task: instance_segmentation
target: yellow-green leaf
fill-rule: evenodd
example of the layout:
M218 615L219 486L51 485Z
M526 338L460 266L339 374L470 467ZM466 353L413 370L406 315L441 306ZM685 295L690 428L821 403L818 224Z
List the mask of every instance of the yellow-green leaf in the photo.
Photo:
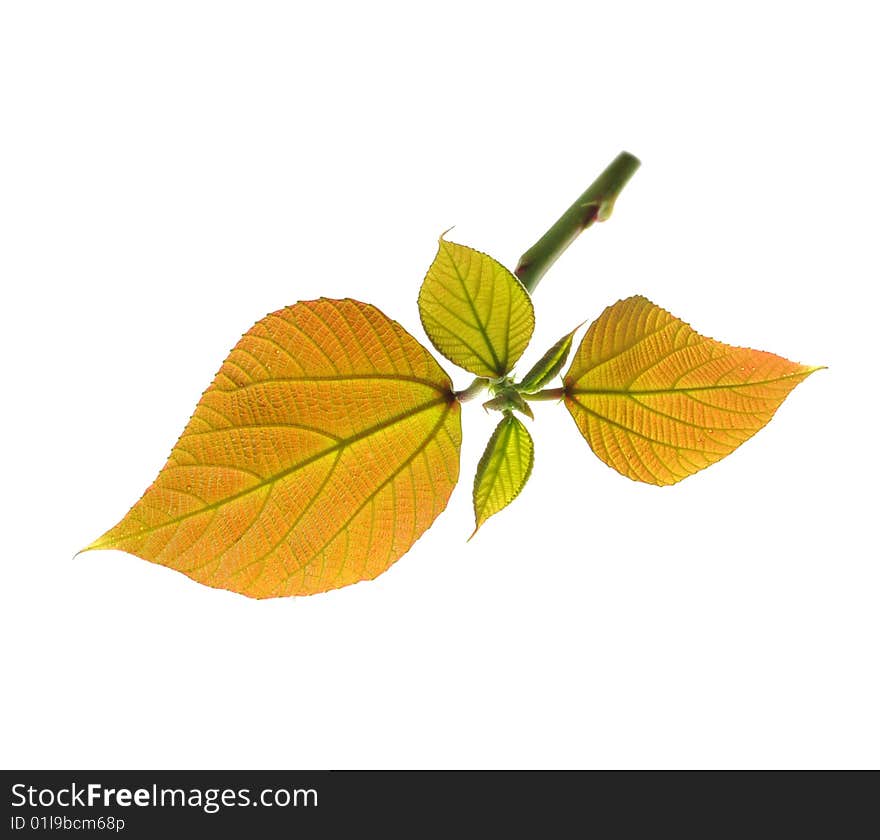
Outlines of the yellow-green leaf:
M522 422L512 414L508 413L503 418L494 431L479 462L475 478L473 496L476 524L474 533L492 516L512 502L519 494L530 476L534 460L534 450L532 438Z
M565 402L580 431L600 460L632 479L658 485L672 484L723 458L767 424L790 391L817 368L801 365L767 352L730 346L699 335L688 325L639 295L609 306L587 331L564 379Z
M508 373L527 346L534 328L534 313L530 297L518 279L502 265L487 255L465 246L440 238L437 254L423 282L418 300L421 319L426 332L439 352L459 366L479 376L497 379Z
M553 345L522 379L517 387L523 393L534 393L540 390L557 376L566 362L571 348L574 335L579 327L576 328Z
M92 544L88 549L119 549L184 573L202 583L257 597L313 594L377 576L403 555L443 510L459 475L460 410L447 375L412 336L374 307L356 301L323 299L295 305L266 316L242 337L203 396L160 475L121 522Z

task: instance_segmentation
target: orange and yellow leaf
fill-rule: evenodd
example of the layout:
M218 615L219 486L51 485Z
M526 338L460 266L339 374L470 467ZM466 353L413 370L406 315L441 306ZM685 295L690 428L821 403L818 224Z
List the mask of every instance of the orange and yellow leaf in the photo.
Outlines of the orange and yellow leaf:
M177 570L202 583L257 597L313 594L378 576L405 553L445 507L458 477L461 436L459 403L453 397L451 381L431 356L407 331L373 307L356 301L321 299L282 309L263 318L242 337L199 402L193 416L156 480L121 522L92 544L88 549L118 549Z
M731 346L701 336L688 325L639 295L609 306L587 331L564 379L565 403L581 432L599 459L631 479L658 485L671 485L723 458L767 424L790 391L815 370L767 352Z
M518 279L502 265L486 254L440 238L437 254L423 282L418 300L421 319L426 332L438 351L454 363L478 376L497 379L509 372L529 343L534 327L534 312L530 296Z

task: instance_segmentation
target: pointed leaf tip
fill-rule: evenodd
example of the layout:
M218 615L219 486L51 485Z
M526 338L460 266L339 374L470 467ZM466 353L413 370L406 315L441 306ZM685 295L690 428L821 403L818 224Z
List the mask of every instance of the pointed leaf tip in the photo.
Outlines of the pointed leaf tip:
M426 332L437 350L454 363L478 376L494 379L504 376L520 357L531 337L534 326L534 314L531 299L519 280L500 263L483 253L440 237L437 254L421 286L418 302L421 319Z
M720 460L766 425L790 391L818 368L801 365L768 352L730 346L697 334L690 326L640 295L610 305L588 329L564 378L566 407L593 451L604 462L630 479L663 486L675 483Z

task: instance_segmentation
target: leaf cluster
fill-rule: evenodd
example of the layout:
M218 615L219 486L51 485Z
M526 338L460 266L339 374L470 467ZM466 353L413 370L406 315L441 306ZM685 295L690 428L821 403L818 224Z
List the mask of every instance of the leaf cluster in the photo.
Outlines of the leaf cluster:
M532 337L536 320L531 292L540 276L581 229L607 218L617 193L593 194L595 200L575 204L523 258L515 274L484 253L442 238L417 296L422 325L438 353L476 378L460 391L428 351L402 327L373 306L349 299L302 302L265 316L241 338L205 392L161 472L126 516L88 549L120 549L181 572L202 583L256 597L314 594L378 576L404 554L444 509L460 474L461 404L483 393L483 408L502 415L477 466L473 488L475 532L519 496L534 468L535 443L520 415L533 420L531 401L562 401L594 454L629 479L657 485L672 485L727 456L768 423L789 392L815 370L767 352L727 345L706 337L644 297L633 296L611 305L590 325L572 354L578 327L562 337L519 379L514 371ZM608 168L593 186L611 184ZM540 268L527 285L521 277Z

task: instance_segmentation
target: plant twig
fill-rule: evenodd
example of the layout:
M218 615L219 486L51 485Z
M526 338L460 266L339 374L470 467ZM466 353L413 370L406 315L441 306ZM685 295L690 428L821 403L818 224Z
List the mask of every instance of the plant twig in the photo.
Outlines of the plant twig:
M627 152L621 152L603 172L536 243L522 255L514 272L529 292L533 291L544 274L577 237L584 230L595 221L603 222L610 217L617 197L640 165L640 160Z

